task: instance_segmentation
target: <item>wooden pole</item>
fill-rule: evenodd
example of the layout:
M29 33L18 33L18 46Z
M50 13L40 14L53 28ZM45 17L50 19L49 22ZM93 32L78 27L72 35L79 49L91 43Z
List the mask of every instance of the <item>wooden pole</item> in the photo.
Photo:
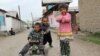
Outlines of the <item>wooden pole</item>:
M21 14L20 9L20 5L18 5L18 10L19 14L20 24L20 30L21 28Z
M32 21L32 25L34 25L34 20L32 19L34 19L33 16L32 11L31 13Z

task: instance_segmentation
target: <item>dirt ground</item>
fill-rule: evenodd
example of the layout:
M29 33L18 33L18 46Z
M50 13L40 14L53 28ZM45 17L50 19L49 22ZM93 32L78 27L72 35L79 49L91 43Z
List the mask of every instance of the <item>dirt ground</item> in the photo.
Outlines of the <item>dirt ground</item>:
M4 37L0 37L0 56L18 56L19 51L20 51L27 42L27 37L30 31L25 31L22 33L18 34L14 36ZM75 40L70 43L71 49L71 56L100 56L100 45L97 45L95 44L82 41L76 37L78 37L79 36L75 37ZM45 52L46 50L46 56L60 56L60 51L59 40L57 36L55 35L57 34L52 33L53 43L53 48L50 48L47 43L46 48Z

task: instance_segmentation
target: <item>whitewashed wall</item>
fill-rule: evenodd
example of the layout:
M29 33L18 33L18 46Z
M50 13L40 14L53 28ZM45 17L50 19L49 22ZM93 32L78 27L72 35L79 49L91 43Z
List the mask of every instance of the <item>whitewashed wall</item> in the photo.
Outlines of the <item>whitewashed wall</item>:
M17 32L23 29L23 31L26 27L24 26L27 25L19 20L15 19L14 19L10 17L6 17L5 20L5 25L0 28L0 31L7 31L11 30L12 27L16 32Z
M20 21L12 18L10 17L6 17L5 21L6 23L5 22L6 26L4 27L6 31L12 30L11 29L12 27L15 31L19 31L20 29Z
M15 31L19 31L20 29L20 21L12 18L10 17L6 17L5 21L6 23L5 29L6 28L5 30L9 31L9 29L10 31L12 27Z
M21 22L21 29L24 29L22 30L26 29L27 26L28 25L23 22Z
M7 17L6 16L5 21L6 26L5 27L8 32L12 27L12 18L11 17Z
M4 16L3 12L0 12L0 16Z
M13 19L12 20L12 28L17 31L19 31L21 27L21 22L19 20Z
M6 26L1 26L0 31L6 31Z

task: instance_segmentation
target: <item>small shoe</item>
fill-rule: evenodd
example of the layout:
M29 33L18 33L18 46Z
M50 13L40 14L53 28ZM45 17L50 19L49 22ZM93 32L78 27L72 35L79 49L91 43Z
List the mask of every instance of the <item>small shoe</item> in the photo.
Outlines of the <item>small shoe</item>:
M51 48L54 46L50 45Z

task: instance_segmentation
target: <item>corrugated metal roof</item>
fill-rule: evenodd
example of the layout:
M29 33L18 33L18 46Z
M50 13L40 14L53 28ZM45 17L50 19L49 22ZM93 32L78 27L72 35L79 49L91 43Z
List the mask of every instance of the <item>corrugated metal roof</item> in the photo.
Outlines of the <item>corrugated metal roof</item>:
M42 0L44 4L47 3L45 4L50 3L61 3L72 2L72 0Z

